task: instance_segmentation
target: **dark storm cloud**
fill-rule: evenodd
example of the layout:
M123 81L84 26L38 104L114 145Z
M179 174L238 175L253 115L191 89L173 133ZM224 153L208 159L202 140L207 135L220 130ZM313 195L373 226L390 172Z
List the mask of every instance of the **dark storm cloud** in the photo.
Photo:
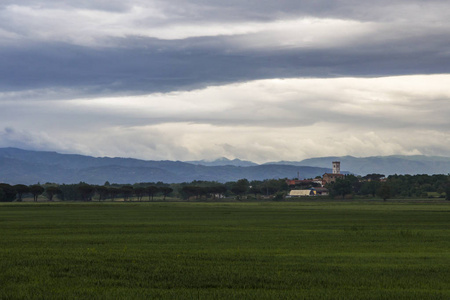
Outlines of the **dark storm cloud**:
M450 70L449 53L441 52L450 46L444 37L436 36L429 39L424 39L418 47L412 48L419 41L413 40L398 41L389 45L355 45L351 48L329 49L287 49L263 51L234 50L231 54L217 47L226 42L219 40L228 38L193 38L181 41L147 41L140 45L131 39L129 43L136 46L129 48L93 48L57 43L43 43L30 45L26 48L18 47L0 47L0 87L4 90L14 90L56 87L86 87L89 92L97 93L132 92L163 92L174 90L204 87L209 85L268 78L360 76L374 76L445 73ZM127 39L120 41L127 45Z
M209 1L189 1L3 1L0 7L0 30L3 29L4 42L0 47L0 88L5 91L57 87L78 87L90 93L143 92L167 91L197 88L210 85L270 78L307 77L364 76L447 73L450 68L448 35L450 31L450 22L444 19L450 10L447 1ZM316 36L313 31L321 18L358 21L341 28L330 25L316 35L324 41L303 42L301 36L311 34L307 41ZM297 31L295 23L272 32L271 26L284 26L272 21L289 22L301 18L316 18L306 27ZM366 26L368 32L353 36L346 42L346 32ZM338 37L333 41L333 33L325 33L335 30Z

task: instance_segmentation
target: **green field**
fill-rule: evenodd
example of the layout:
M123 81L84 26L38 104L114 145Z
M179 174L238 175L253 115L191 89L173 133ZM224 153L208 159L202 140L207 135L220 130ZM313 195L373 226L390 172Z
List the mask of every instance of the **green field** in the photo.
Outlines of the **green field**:
M0 299L254 299L450 299L450 205L446 203L316 202L281 203L13 203L0 205Z

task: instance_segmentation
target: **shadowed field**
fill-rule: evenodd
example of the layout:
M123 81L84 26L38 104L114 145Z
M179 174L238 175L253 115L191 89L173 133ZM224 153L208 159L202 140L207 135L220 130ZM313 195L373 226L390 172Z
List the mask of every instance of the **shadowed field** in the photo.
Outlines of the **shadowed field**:
M267 203L17 203L0 205L0 299L76 299L85 298L108 299L128 298L213 299L297 299L301 298L382 299L450 299L450 205L443 203L411 203L329 202Z

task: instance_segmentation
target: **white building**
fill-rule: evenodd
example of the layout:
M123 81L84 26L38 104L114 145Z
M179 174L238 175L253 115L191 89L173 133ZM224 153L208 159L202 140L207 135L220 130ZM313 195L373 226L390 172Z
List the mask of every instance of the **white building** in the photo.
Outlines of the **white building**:
M310 189L306 190L291 190L288 195L288 197L295 197L310 196L314 196L316 195L316 191L313 189Z

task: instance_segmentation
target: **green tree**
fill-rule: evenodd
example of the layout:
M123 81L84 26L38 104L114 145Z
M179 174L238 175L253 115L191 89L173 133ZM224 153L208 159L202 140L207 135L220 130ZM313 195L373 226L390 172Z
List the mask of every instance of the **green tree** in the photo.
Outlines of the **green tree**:
M120 193L121 192L119 188L112 187L108 187L108 192L109 196L111 199L111 201L114 201L115 199Z
M17 192L15 188L14 187L10 185L5 183L1 183L0 186L0 202L11 202L15 200Z
M207 190L203 187L198 186L196 185L186 185L181 188L180 193L182 195L183 199L188 199L195 196L196 199L200 199L199 198L202 194L206 194Z
M155 194L159 192L159 188L157 186L151 185L146 188L149 198L149 200L153 201L154 197Z
M102 201L107 199L109 195L109 189L108 187L104 185L105 186L97 186L95 187L95 191L96 191L99 197L99 201Z
M79 201L83 200L83 198L79 189L78 188L79 184L62 184L57 187L61 190L61 194L56 195L62 200Z
M37 185L31 185L30 188L30 192L33 196L34 203L38 201L39 194L40 196L45 190L41 185L35 184Z
M263 188L263 192L267 195L271 195L275 194L279 192L286 191L288 190L288 186L285 179L267 179L269 180L264 180L262 184Z
M249 188L249 183L247 179L240 179L232 186L231 191L237 196L239 200L242 195L246 194Z
M345 178L338 178L335 182L329 185L328 187L330 191L330 195L335 196L342 196L344 199L345 195L349 194L353 191L352 186L352 182L349 180Z
M379 181L367 181L363 183L360 190L360 194L363 195L372 195L372 197L375 197L379 188L380 188L381 184Z
M385 177L385 175L383 174L371 173L373 174L368 174L362 178L365 180L370 181L381 181L379 180Z
M94 196L95 191L95 187L86 183L82 182L81 181L78 185L77 189L78 189L82 197L83 201L92 201L92 197Z
M249 190L250 193L254 194L255 198L257 198L257 195L262 193L262 189L261 185L251 185L250 189Z
M53 201L54 194L55 195L61 193L61 191L58 187L54 186L49 186L45 189L45 193L47 197L47 198L49 201Z
M142 201L142 198L146 192L146 188L138 186L134 188L134 193L135 195L138 199L138 201Z
M359 178L352 174L350 174L345 176L345 180L347 180L351 183L351 187L352 191L350 193L358 194L360 191L363 184L359 179Z
M174 191L173 190L172 188L167 186L162 186L164 187L160 187L160 190L163 195L163 201L165 201L166 197L167 196Z
M274 196L273 201L280 201L284 200L286 195L285 192L278 192L275 194L275 198Z
M120 190L124 199L124 201L129 201L131 196L133 195L133 187L130 185L125 185L121 187Z
M28 193L30 192L30 188L28 186L21 184L16 184L18 185L14 185L15 191L16 189L17 197L17 201L19 202L23 201L22 200L23 195Z
M445 188L445 194L446 194L445 198L446 200L450 200L450 183L446 185Z
M391 197L391 189L389 185L385 183L381 185L377 192L378 196L384 200L382 201L386 201L389 198Z
M213 199L215 199L218 194L220 198L223 194L225 194L227 190L227 189L225 185L221 184L215 184L209 188L208 192L213 195Z

